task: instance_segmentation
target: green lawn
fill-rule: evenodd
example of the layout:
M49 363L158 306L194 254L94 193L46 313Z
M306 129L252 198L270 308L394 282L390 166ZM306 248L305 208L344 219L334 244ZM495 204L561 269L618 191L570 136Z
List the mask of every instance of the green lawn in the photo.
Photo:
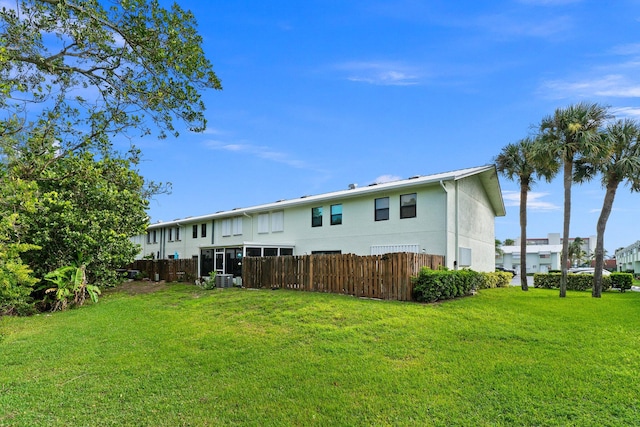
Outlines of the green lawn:
M386 425L493 426L607 426L640 425L640 293L605 292L602 299L592 299L589 293L568 292L567 299L559 299L557 291L533 289L526 293L516 288L483 290L477 296L431 305L356 299L348 296L284 291L230 289L206 291L186 285L171 285L167 289L147 294L109 293L98 304L60 313L24 318L0 318L0 426L204 426L237 425L271 426Z

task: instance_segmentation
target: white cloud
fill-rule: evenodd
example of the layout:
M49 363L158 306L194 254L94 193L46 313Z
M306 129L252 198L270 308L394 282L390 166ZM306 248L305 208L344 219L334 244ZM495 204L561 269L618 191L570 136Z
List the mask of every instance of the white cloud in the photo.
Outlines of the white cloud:
M534 211L553 211L560 210L560 206L554 204L554 203L542 200L542 198L549 195L549 193L529 192L527 198L527 209ZM503 198L507 207L520 207L520 191L503 191Z
M374 179L373 183L379 184L396 181L397 181L403 178L393 175L388 174L386 175L381 175Z
M620 74L610 74L599 77L579 79L574 81L564 80L550 80L543 83L540 91L550 98L557 99L576 97L602 97L633 98L640 97L640 81L635 80Z
M284 164L296 168L305 169L310 168L306 162L291 158L287 153L279 152L265 146L260 146L244 143L231 143L215 140L209 140L204 142L205 147L214 150L219 150L237 153L242 153L268 160Z
M623 118L640 119L640 108L636 107L617 107L611 109L611 113L618 119Z
M346 79L355 82L362 82L376 85L393 86L407 86L419 84L420 74L412 67L404 64L392 62L348 62L337 65L333 67L347 73Z

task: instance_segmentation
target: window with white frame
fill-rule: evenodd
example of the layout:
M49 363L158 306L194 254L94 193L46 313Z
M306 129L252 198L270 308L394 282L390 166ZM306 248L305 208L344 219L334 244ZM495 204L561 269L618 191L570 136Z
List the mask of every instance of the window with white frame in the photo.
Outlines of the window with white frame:
M168 231L168 241L173 241L173 228L169 228Z
M233 235L242 235L243 233L242 229L243 219L242 217L237 217L233 218L233 223L232 227Z
M271 217L271 231L274 232L283 232L284 230L284 211L275 211L277 212L272 212Z
M263 213L258 215L258 233L264 234L269 232L269 214L267 213Z
M232 228L232 224L231 219L223 219L221 222L221 230L222 236L231 236Z
M175 228L175 240L178 241L180 240L180 228L179 226Z

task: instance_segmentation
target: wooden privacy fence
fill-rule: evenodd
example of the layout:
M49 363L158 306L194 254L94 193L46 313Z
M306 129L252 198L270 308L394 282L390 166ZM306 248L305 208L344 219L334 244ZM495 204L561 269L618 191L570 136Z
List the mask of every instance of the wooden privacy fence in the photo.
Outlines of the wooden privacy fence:
M278 288L308 291L337 293L372 298L407 301L412 299L413 284L410 277L417 275L420 269L425 266L435 269L444 264L444 256L412 253L393 253L382 255L368 256L346 255L319 255L264 257L244 257L242 267L242 283L245 288Z
M156 281L156 274L158 274L158 280L163 280L167 282L181 281L188 282L192 282L197 278L198 270L198 263L197 259L176 259L172 260L137 260L127 267L131 270L138 270L146 277Z

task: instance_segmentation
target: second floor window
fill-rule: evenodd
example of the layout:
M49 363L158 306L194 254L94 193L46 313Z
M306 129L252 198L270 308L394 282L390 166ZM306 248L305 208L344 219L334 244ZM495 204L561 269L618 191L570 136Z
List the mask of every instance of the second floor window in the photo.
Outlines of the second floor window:
M342 224L342 204L338 204L334 205L331 205L331 225L337 225Z
M389 197L385 197L383 198L379 198L375 199L375 221L381 221L389 219Z
M317 227L322 226L322 222L323 208L321 207L314 207L316 208L312 208L312 227Z
M413 193L400 196L400 219L407 218L411 218L416 217L417 193Z

